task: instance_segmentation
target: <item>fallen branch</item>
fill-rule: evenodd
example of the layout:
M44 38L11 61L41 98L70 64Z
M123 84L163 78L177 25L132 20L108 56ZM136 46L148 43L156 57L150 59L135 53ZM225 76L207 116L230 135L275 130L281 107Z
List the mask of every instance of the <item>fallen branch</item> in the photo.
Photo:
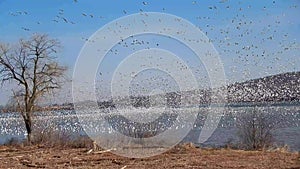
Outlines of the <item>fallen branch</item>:
M94 149L89 149L91 150L87 151L87 154L90 154L93 150Z
M116 150L117 149L110 149L106 150L94 152L94 154L99 154L109 152Z

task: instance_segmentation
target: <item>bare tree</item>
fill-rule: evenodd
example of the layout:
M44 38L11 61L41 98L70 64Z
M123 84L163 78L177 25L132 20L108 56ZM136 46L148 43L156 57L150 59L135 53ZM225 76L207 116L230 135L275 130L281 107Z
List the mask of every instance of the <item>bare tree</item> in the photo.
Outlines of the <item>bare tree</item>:
M27 40L21 39L18 44L14 45L6 44L0 44L0 79L3 83L7 81L14 81L19 85L20 89L13 93L15 98L18 98L18 107L23 118L28 135L28 141L31 142L32 126L32 115L38 99L48 93L56 89L61 88L62 82L61 80L67 68L62 66L57 62L57 52L60 47L60 42L45 35L36 34ZM22 103L20 100L21 97Z
M272 132L275 128L277 123L275 118L273 118L266 112L261 112L256 109L257 108L252 108L254 109L250 110L244 114L242 114L238 121L238 135L242 144L244 148L252 150L256 150L271 147L274 141Z

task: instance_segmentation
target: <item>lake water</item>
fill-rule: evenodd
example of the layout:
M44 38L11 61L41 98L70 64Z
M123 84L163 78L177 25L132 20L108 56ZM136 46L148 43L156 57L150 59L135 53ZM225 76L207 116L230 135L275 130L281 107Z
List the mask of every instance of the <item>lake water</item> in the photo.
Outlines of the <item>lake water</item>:
M267 114L270 119L274 122L276 127L273 132L276 145L288 145L292 151L300 151L300 105L281 105L279 106L264 106L256 108L259 112ZM217 128L209 139L201 145L207 146L220 147L230 143L238 143L237 130L236 124L241 115L253 109L251 106L247 107L240 106L238 107L227 107L221 119ZM50 127L60 131L71 133L75 136L85 134L77 117L74 111L63 111L41 112L36 113L34 120L35 128L42 126ZM8 113L4 114L0 114L0 145L12 138L21 139L25 139L25 128L22 119L18 113ZM198 118L193 129L188 134L183 141L198 143L198 138L201 131L201 125L205 120L205 113L202 113ZM91 118L95 119L94 114L90 114ZM95 129L95 131L101 130L101 128Z

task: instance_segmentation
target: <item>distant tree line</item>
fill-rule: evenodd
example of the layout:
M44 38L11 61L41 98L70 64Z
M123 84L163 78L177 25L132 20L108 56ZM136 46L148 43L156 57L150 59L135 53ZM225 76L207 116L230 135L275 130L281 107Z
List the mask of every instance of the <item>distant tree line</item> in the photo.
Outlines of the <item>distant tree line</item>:
M153 99L153 97L158 97L158 95L153 95L155 96L130 96L130 97L126 99L127 98L121 99L129 102L129 106L130 105L137 108L140 107L148 108L152 106L160 106L158 105L151 105L151 99ZM169 92L165 94L166 105L169 106L167 107L178 108L181 104L181 96L179 92ZM113 100L110 100L106 101L99 101L97 102L100 109L110 108L111 109L116 108L116 104L120 104L116 101L115 103ZM164 103L160 103L158 104L162 104ZM161 105L164 106L166 106L165 105Z

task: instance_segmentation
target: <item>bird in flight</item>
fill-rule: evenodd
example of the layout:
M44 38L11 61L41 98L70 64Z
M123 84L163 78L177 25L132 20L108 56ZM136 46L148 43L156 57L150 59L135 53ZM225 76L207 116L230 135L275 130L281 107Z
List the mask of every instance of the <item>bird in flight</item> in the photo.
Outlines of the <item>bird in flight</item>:
M63 19L65 23L68 23L68 20L67 19L63 17L62 19Z
M30 29L28 28L23 27L21 28L25 31L30 31Z
M228 1L229 0L223 0L219 1L219 3L224 3Z

